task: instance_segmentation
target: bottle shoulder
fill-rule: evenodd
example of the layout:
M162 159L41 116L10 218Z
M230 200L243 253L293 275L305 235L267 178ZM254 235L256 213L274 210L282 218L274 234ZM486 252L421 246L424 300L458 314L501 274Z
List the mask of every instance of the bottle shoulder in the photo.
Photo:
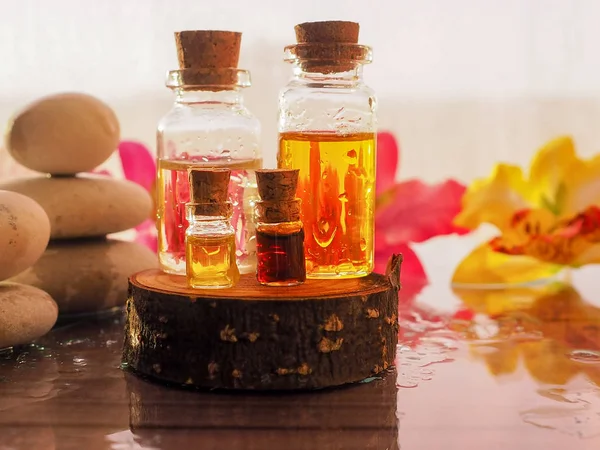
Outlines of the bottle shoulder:
M159 130L170 128L195 126L199 128L228 128L243 127L254 128L260 131L260 121L249 109L242 105L237 105L233 107L212 106L188 104L176 104L159 120L158 127Z
M186 236L204 236L208 237L211 236L216 237L220 236L225 237L235 234L235 230L228 219L202 220L194 220L192 219L186 231Z
M293 222L270 223L258 222L256 225L256 232L276 236L286 236L296 234L303 232L303 223L300 221L291 221Z
M349 133L372 132L376 131L377 113L377 100L374 90L367 85L359 84L343 87L312 86L305 83L292 82L282 89L279 96L279 131L309 131L314 130Z
M262 159L260 143L261 129L260 120L246 108L204 108L176 105L159 121L157 128L157 154L159 158L179 159L183 156L193 158L206 157L210 159L229 158L246 161Z
M291 96L299 96L316 97L329 95L333 95L341 97L377 97L374 89L363 83L341 84L311 83L301 82L293 80L279 90L279 99Z

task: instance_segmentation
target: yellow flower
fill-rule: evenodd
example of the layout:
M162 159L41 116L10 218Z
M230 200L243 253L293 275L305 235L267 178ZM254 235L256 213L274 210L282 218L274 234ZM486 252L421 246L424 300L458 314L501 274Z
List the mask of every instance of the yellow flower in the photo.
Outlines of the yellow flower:
M527 178L520 167L506 164L497 164L489 178L474 181L462 198L462 210L455 219L455 225L473 230L484 223L495 224L501 235L477 248L460 263L453 276L453 282L461 284L518 283L549 276L565 265L576 267L581 265L600 262L600 168L600 155L588 160L580 159L576 154L571 137L561 137L551 141L539 150L532 162Z

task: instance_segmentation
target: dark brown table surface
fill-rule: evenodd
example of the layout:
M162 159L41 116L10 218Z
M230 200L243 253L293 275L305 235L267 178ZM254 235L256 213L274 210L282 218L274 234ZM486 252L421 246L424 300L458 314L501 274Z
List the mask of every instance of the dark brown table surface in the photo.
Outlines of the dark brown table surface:
M599 268L590 268L573 278L575 288L553 286L499 291L452 292L447 283L433 283L415 297L407 290L401 298L401 328L396 369L379 378L343 388L307 393L285 394L258 394L199 392L158 385L120 369L123 320L122 313L62 323L36 344L0 353L0 449L205 449L226 450L249 449L391 449L416 450L439 449L595 449L600 449L600 315Z

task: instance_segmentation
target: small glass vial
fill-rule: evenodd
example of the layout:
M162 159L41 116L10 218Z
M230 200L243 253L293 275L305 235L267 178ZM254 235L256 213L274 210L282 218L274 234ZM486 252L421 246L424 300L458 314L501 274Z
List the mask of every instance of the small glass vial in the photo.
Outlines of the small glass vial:
M236 262L236 252L235 231L230 221L233 210L232 204L228 199L228 188L231 171L227 169L208 169L190 168L189 173L189 182L192 202L187 204L189 226L186 231L185 236L186 272L189 287L194 288L228 288L233 286L239 281L240 275Z
M299 170L265 170L256 170L260 199L257 203L256 210L257 268L257 279L261 284L269 286L291 286L303 283L306 278L304 246L304 231L300 216L301 201L296 196L298 177Z
M363 83L362 65L372 62L371 48L357 44L360 24L352 22L330 21L298 24L295 28L298 43L285 48L285 60L293 64L293 78L281 92L279 99L279 141L278 168L299 169L298 195L302 201L302 218L306 232L305 245L307 278L353 278L365 276L372 272L374 265L374 226L376 147L376 99L373 91Z
M157 204L158 253L161 268L164 272L185 275L185 232L188 226L185 205L191 200L187 177L189 167L226 168L231 170L229 198L233 205L231 223L235 231L236 259L242 273L252 273L255 269L254 201L257 197L254 169L263 167L259 143L260 122L244 105L242 90L251 85L249 72L237 68L240 50L241 32L199 30L176 32L175 37L180 68L168 73L167 86L175 92L175 102L171 110L159 123L157 133L157 155L158 159Z

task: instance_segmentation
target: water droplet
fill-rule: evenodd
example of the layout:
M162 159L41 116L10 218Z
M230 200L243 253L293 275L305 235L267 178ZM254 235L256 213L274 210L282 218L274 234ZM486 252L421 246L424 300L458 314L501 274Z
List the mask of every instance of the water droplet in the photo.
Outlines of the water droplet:
M327 179L328 175L328 173L327 172L323 172L322 175L322 179L325 180Z
M365 238L361 238L360 241L360 247L361 251L366 251L367 247L367 243Z
M343 114L345 112L345 108L343 107L342 107L335 113L334 118L338 120L342 120L344 119Z
M319 232L325 234L329 231L330 227L330 225L328 221L324 219L321 219L318 223L318 228Z
M61 343L62 346L72 346L87 343L91 343L91 340L87 339L71 339L73 340L68 340L64 342Z
M587 364L600 364L600 352L591 350L574 350L568 354L569 358L574 361Z
M369 383L377 380L381 380L384 378L380 377L368 377L358 383Z
M83 358L77 357L73 357L73 363L75 366L82 367L86 366L87 364L86 360Z
M347 202L348 201L348 197L346 192L343 193L338 196L339 200L343 202Z

